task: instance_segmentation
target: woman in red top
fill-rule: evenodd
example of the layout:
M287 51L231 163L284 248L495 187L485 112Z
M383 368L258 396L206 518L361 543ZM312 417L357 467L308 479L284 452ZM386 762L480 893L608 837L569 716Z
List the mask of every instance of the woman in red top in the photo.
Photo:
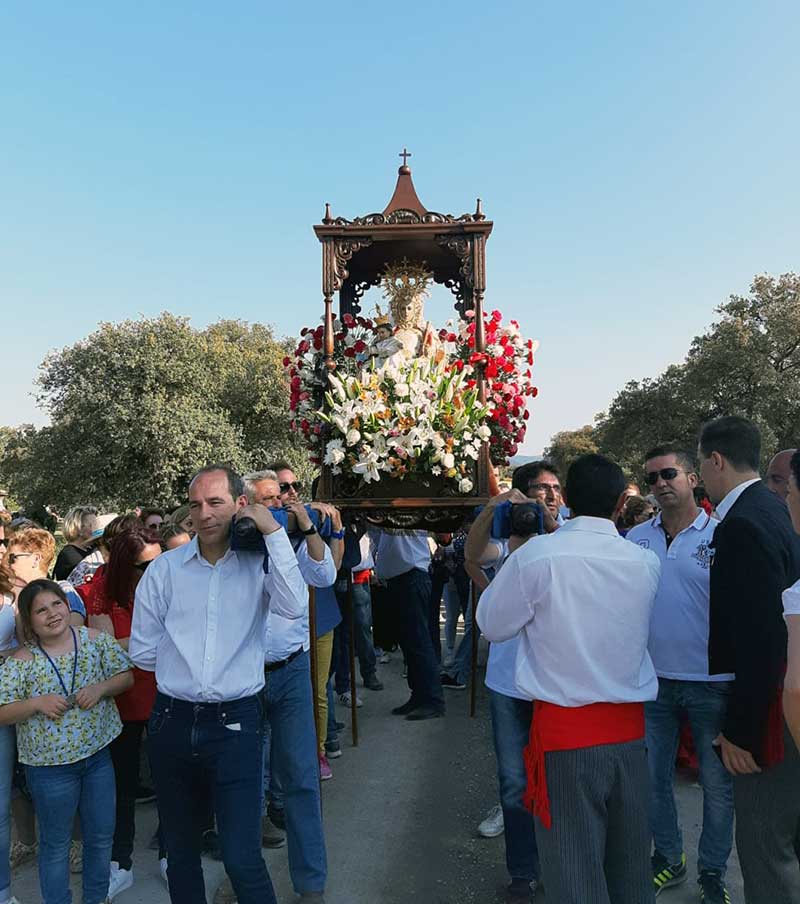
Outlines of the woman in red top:
M134 686L116 699L123 726L122 732L110 746L116 780L116 822L113 843L109 898L133 885L132 858L135 829L135 804L139 775L139 764L143 734L155 699L156 689L154 673L134 668ZM149 563L161 553L159 537L155 531L142 527L134 527L120 533L113 542L108 562L101 579L90 584L85 597L90 626L107 631L127 651L130 636L136 587Z

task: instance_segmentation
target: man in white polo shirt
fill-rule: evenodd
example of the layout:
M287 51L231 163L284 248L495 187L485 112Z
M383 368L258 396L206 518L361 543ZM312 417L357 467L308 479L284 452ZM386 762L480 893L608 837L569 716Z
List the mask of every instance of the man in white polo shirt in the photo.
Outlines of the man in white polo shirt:
M687 869L674 796L673 783L682 712L687 712L700 764L700 779L704 794L703 823L698 852L698 881L707 904L727 904L724 876L733 841L734 812L732 779L711 746L721 729L734 674L709 674L708 656L710 567L714 532L718 523L696 505L693 493L698 481L692 454L674 445L661 445L646 454L645 469L648 484L662 510L655 518L630 530L626 539L655 552L661 561L661 575L651 622L649 649L659 680L658 699L645 704L648 757L651 779L651 825L654 837L653 874L656 893L687 880Z

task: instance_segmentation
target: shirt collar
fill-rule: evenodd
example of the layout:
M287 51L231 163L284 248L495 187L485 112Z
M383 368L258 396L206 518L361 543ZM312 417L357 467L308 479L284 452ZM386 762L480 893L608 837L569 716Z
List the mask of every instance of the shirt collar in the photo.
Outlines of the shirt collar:
M564 523L559 529L558 533L567 530L581 531L619 536L616 526L610 519L591 516L577 516Z
M694 529L701 530L706 526L709 521L710 516L701 508L698 508L698 512L694 521L683 530ZM662 511L659 511L655 517L649 522L653 528L661 528L663 523L662 516Z
M716 511L719 518L723 520L745 490L752 485L760 482L760 478L754 478L743 482L732 489L716 507Z
M183 546L184 552L182 564L186 564L193 558L212 567L210 563L200 554L198 539L196 534L187 545ZM230 547L219 561L223 561L235 553Z

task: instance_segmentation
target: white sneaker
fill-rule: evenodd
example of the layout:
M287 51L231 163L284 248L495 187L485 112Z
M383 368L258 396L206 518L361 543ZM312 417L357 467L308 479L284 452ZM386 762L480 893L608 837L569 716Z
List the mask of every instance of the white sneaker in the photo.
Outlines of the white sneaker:
M108 894L108 899L112 900L118 895L132 886L134 879L132 869L128 870L120 869L117 861L111 861L111 865Z
M168 859L165 857L159 859L159 867L161 876L164 882L168 884L168 878L167 874L168 868Z
M338 699L340 704L346 707L351 708L352 704L351 692L346 692L338 695ZM356 694L356 707L361 707L363 703L362 699Z
M483 837L488 838L496 837L504 833L504 820L502 808L499 804L492 808L478 827L478 834Z

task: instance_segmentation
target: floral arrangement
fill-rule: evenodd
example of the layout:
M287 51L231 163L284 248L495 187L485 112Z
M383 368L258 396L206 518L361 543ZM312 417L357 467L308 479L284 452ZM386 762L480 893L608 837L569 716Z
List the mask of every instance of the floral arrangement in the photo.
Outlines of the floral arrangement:
M461 494L471 492L473 467L482 441L488 440L492 464L505 465L524 440L528 418L527 401L539 393L531 379L537 343L522 336L518 322L511 320L506 325L499 310L484 316L486 351L475 352L475 314L469 310L464 321L450 321L438 334L444 353L441 362L422 357L407 365L377 373L369 362L369 348L375 339L375 323L372 319L348 314L334 320L334 347L335 375L328 375L323 365L323 325L302 328L294 353L283 360L289 378L291 425L304 439L313 465L330 464L334 474L354 474L366 483L379 480L382 473L399 479L412 475L444 475ZM482 367L486 381L486 404L483 408L477 401L477 375Z
M477 376L476 367L483 365L486 382L487 420L490 430L490 457L493 464L504 465L516 454L525 436L529 412L526 407L528 398L535 398L539 391L532 383L532 370L537 343L522 336L518 322L512 319L504 326L502 314L496 310L484 317L486 351L475 352L475 323L473 311L466 311L466 319L456 326L452 320L447 322L447 328L440 331L439 336L452 360L452 365L466 376L466 387L475 386Z
M291 428L303 436L309 451L312 464L321 465L322 423L318 413L327 385L325 375L322 371L324 323L315 328L305 327L300 331L300 338L292 356L284 357L283 364L289 378L290 396ZM356 374L361 369L368 347L374 336L374 324L372 319L345 314L341 319L334 318L334 359L338 373Z
M438 363L429 358L418 358L395 368L387 368L380 374L369 367L357 375L330 375L331 392L326 393L327 410L319 414L330 426L330 436L325 445L324 463L330 465L334 474L350 473L361 476L365 483L379 480L382 473L397 479L412 475L444 476L459 493L468 494L473 488L474 463L478 458L482 441L489 439L490 429L483 423L488 410L478 402L476 387L468 387L464 373L443 361Z

